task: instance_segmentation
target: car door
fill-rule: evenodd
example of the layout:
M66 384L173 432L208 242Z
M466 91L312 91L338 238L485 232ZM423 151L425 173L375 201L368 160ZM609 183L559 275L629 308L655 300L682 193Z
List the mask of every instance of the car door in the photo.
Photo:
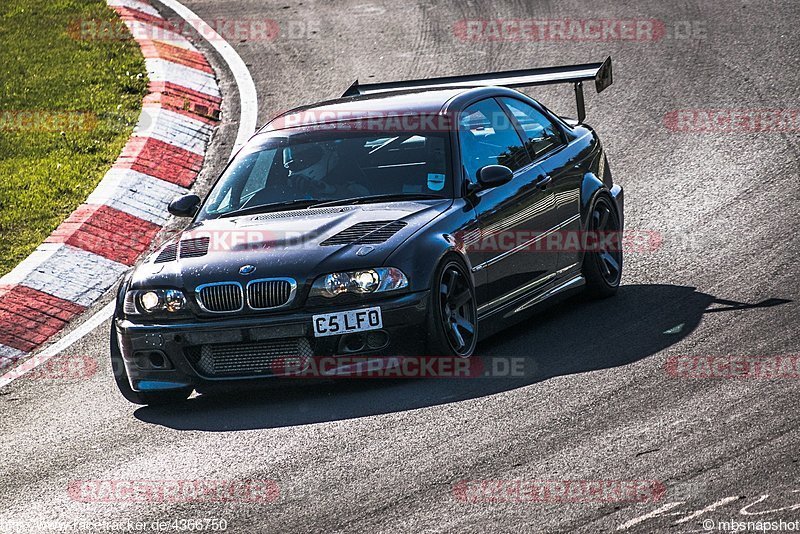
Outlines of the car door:
M547 181L546 189L554 196L555 208L554 231L547 240L547 247L559 250L557 265L558 270L570 271L577 267L580 256L578 243L580 226L580 188L582 180L582 172L580 167L576 167L573 155L569 149L568 139L564 131L540 109L531 104L512 97L503 97L499 100L519 123L524 135L526 146L536 166L537 173Z
M524 145L519 127L493 97L471 104L461 114L459 120L459 142L464 178L476 183L478 170L487 165L505 165L514 171L513 179L504 185L479 191L474 196L475 209L481 232L481 236L467 247L474 270L485 270L486 289L478 295L479 313L488 313L545 282L556 266L557 254L536 248L543 233L554 225L556 219L553 194L539 185L540 175Z

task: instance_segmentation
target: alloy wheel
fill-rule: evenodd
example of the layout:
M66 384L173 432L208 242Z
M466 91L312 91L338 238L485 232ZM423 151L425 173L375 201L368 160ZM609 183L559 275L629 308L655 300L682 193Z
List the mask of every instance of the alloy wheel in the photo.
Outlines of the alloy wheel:
M475 343L476 324L477 314L472 290L463 268L456 263L449 263L442 273L440 283L440 305L442 326L452 350L459 356L468 356L471 352Z
M598 249L595 253L600 273L606 283L612 287L618 285L621 274L622 256L622 246L619 219L612 207L607 200L600 198L594 206L591 221L591 229L595 236L598 244Z

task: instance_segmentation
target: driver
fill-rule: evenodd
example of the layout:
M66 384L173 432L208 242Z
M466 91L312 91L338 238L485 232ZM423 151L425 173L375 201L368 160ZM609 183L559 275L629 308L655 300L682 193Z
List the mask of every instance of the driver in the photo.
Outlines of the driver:
M351 180L352 170L342 165L339 153L333 145L318 143L293 146L284 150L284 167L289 171L288 184L300 197L319 198L342 198L352 196L364 196L369 195L369 190L362 185Z

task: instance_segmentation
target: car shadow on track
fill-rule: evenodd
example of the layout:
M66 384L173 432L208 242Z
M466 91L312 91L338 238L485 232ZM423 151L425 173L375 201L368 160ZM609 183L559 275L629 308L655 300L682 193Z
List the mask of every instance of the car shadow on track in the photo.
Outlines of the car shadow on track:
M626 365L648 357L683 339L697 327L705 313L776 306L791 301L780 299L769 299L756 303L744 303L717 298L690 287L670 285L628 285L621 287L615 298L587 302L578 297L550 308L480 343L475 353L483 360L485 369L506 369L496 363L522 357L523 372L514 376L432 379L353 379L331 383L299 384L295 381L268 389L220 395L201 395L181 404L165 407L141 407L134 415L142 421L180 430L231 431L292 426L356 418L416 409L481 397L530 385L553 377Z

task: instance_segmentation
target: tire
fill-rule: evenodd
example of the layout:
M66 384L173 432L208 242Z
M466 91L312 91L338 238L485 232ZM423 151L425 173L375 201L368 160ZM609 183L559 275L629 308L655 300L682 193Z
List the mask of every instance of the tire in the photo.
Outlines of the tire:
M428 352L430 356L454 356L464 358L470 357L474 352L478 337L477 308L474 285L468 270L462 261L453 257L447 257L437 268L431 290L429 305Z
M593 298L606 298L615 295L621 282L623 263L623 256L621 242L622 230L618 213L610 198L605 195L601 195L596 198L591 210L587 227L590 236L594 233L601 235L596 241L597 245L594 250L585 252L583 262L582 273L586 281L586 293ZM609 241L602 236L612 234L611 246L608 246Z
M192 394L192 388L184 388L165 391L143 392L136 392L131 386L119 347L116 329L112 320L110 340L110 349L112 370L117 387L124 398L132 403L142 405L163 405L172 404L184 401Z

